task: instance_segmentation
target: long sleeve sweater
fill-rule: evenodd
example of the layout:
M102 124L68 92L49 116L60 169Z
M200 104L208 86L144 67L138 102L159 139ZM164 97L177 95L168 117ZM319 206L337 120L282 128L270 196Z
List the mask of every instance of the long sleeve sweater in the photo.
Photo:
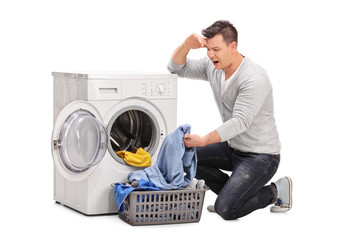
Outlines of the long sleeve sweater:
M223 124L216 129L220 136L222 141L227 141L230 147L243 152L263 153L272 154L279 154L281 146L277 129L275 124L272 86L267 74L263 68L246 57L241 64L238 70L234 74L233 79L222 96L221 91L221 82L223 70L216 68L208 57L196 60L189 59L182 65L175 64L171 59L168 65L168 70L184 78L205 80L210 83L216 103L222 118Z

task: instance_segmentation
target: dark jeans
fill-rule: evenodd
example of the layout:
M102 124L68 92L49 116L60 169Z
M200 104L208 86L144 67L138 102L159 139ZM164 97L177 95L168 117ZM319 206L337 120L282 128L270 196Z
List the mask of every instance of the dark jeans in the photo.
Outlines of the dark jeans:
M198 161L196 178L205 180L207 186L218 195L217 199L214 206L217 213L227 220L236 219L245 216L253 211L267 206L275 202L276 198L276 188L274 184L265 186L273 176L277 170L280 160L280 155L261 154L240 152L230 148L226 142L222 142L202 147L197 147L197 153ZM230 177L220 169L233 172Z

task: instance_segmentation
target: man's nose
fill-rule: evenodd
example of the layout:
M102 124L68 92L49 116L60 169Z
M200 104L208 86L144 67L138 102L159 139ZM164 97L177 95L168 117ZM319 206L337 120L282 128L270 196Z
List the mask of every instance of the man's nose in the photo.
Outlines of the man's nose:
M207 53L209 58L210 58L210 59L214 57L214 55L213 51L209 50Z

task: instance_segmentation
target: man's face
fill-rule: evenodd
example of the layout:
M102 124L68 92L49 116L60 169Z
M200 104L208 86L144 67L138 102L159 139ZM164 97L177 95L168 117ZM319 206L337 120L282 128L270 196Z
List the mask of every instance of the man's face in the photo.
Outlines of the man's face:
M207 54L210 59L213 63L216 68L219 69L224 69L230 66L233 60L233 55L234 51L233 50L235 42L231 43L228 47L226 44L221 34L217 34L217 35L210 39L206 39Z

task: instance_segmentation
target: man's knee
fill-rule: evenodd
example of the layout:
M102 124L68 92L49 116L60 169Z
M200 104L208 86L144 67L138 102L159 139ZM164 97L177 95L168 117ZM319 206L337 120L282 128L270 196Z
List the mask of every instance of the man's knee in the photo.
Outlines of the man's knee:
M215 207L215 209L216 213L220 215L224 220L231 220L236 219L233 216L232 211L232 207L222 201L218 199L217 200L214 207Z

